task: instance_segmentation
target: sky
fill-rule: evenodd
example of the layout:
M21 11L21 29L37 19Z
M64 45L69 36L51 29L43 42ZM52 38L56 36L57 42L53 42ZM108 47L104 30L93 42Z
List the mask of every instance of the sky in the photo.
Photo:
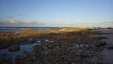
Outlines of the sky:
M0 27L113 27L113 0L0 0Z

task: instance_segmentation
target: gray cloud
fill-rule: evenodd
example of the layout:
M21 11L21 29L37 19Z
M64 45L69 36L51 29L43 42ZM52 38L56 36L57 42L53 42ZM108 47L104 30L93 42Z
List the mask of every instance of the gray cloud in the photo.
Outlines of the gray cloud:
M41 27L45 25L45 24L40 22L34 21L28 21L16 20L0 20L0 27Z
M101 25L103 27L113 27L113 21L107 21L109 22L105 22L98 24Z
M57 26L62 27L113 27L113 21L103 22L88 22L90 23L85 22L75 23L71 24L73 23L67 24L55 23L53 23L49 22L51 23L47 22L44 23L36 21L31 21L19 20L12 18L14 17L10 17L8 17L12 19L10 19L0 20L0 27L49 27L47 26L52 27L56 26L57 28Z
M6 17L9 18L14 18L16 17L10 16Z

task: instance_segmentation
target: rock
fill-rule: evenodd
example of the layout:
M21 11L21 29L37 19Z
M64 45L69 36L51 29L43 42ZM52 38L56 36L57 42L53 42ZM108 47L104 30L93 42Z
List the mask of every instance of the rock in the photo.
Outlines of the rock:
M113 46L109 46L108 49L113 49Z
M100 37L96 37L101 40L102 39L109 39L106 37L102 36Z
M17 64L15 60L14 61L13 59L11 64Z
M42 42L38 40L37 42L39 43Z
M10 47L9 45L9 50L10 52L14 52L19 51L20 47L19 45L11 45Z
M96 47L99 47L107 45L107 43L105 42L100 42L96 44Z
M103 64L103 62L99 62L98 64Z

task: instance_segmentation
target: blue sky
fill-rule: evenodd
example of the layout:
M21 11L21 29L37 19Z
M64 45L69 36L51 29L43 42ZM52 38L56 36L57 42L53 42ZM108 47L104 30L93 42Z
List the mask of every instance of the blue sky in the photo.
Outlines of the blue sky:
M0 20L1 26L28 26L47 27L65 26L72 27L100 27L105 27L112 26L113 24L113 0L0 0Z

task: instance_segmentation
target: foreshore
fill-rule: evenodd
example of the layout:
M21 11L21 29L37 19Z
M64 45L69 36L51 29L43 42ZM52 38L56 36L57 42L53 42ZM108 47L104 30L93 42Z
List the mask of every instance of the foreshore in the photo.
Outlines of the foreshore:
M18 56L20 55L17 54L18 57L15 57L15 59L12 57L8 57L12 59L5 59L6 55L4 58L0 58L0 64L34 64L100 64L107 64L107 62L106 61L102 61L104 60L100 54L105 47L105 46L107 43L106 42L101 40L102 39L106 39L106 38L101 36L97 37L90 37L93 35L98 35L102 32L98 31L91 31L93 30L98 30L96 29L77 28L61 28L59 29L55 29L39 30L25 29L21 29L20 32L13 32L7 33L1 32L0 35L0 41L1 47L0 45L1 50L4 49L8 49L10 53L11 52L14 53L19 51L20 50L22 45L32 45L31 50L29 54L25 53L22 52L23 55L26 54L25 57L21 57L22 55ZM23 48L25 48L24 46Z

